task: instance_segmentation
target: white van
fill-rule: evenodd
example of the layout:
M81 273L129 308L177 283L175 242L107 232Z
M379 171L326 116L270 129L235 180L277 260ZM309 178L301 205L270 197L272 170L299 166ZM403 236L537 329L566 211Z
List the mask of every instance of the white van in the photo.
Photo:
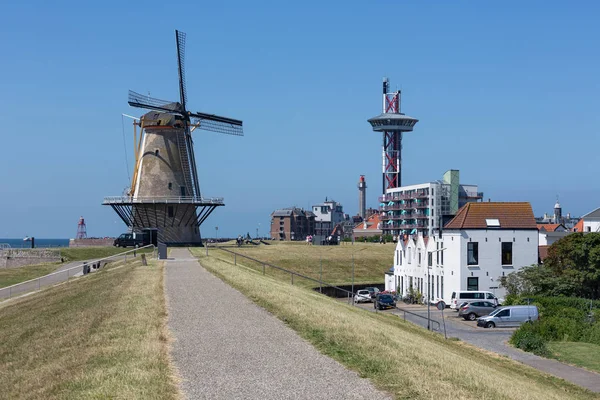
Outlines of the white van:
M486 291L458 291L452 293L450 304L450 308L456 310L459 305L464 302L469 302L480 301L484 300L489 301L496 305L500 305L498 299L493 293Z
M508 306L496 309L488 315L480 318L477 321L477 325L487 328L500 327L517 327L526 322L532 322L539 319L539 313L536 305L526 305L524 306Z

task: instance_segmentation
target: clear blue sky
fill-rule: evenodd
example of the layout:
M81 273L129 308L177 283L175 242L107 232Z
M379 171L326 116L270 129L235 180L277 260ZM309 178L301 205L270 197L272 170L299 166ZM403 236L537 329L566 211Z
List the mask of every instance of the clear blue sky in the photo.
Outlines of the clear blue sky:
M341 202L346 213L356 214L358 206L357 184L360 173L367 176L369 206L375 207L381 190L381 135L372 132L366 120L380 112L381 77L389 76L392 88L403 89L403 112L421 120L404 141L403 183L408 184L437 180L448 169L460 169L462 182L476 184L494 201L531 201L536 215L551 211L558 194L565 212L580 215L600 206L599 160L600 156L600 31L598 2L521 1L489 2L392 0L388 1L218 2L57 2L8 2L2 9L0 80L1 178L0 237L74 237L80 214L86 218L89 236L115 235L126 230L112 209L100 205L104 196L121 194L128 181L120 113L140 115L143 111L127 106L127 89L166 99L178 99L174 29L187 32L187 88L191 109L243 119L245 134L242 138L206 132L194 133L201 188L205 196L225 196L226 207L217 209L203 226L203 236L213 236L216 225L220 236L259 231L265 236L273 209L295 205L306 208L329 197ZM132 131L129 123L125 128L129 165L132 169Z

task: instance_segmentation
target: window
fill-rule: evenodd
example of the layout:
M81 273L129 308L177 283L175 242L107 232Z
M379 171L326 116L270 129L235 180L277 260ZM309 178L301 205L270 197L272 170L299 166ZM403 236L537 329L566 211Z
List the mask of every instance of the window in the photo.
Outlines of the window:
M498 317L509 317L510 315L510 309L506 309L499 312L494 316Z
M491 300L495 299L494 295L490 293L487 293L486 295L486 299L493 299Z
M172 182L169 182L168 185L168 189L171 190L172 188Z
M444 295L444 280L443 282L444 277L442 275L440 279L441 287L441 296L443 299Z
M411 248L408 248L408 264L411 264Z
M402 264L402 258L403 252L397 252L398 254L398 264Z
M433 258L433 254L430 252L428 252L428 266L430 267L432 266Z
M468 277L467 280L467 290L470 291L477 291L478 289L478 277ZM479 298L479 296L475 297L473 298Z
M470 265L478 265L478 242L468 242L467 245L467 264Z
M514 243L508 242L502 242L502 265L512 265L512 244Z
M420 266L421 262L421 249L418 249L418 263Z
M440 251L441 255L441 265L445 264L444 263L444 250L442 250ZM443 242L441 242L440 245L440 249L441 249L445 248L443 246Z
M404 286L403 281L403 276L401 276L400 284L400 288L399 293L401 295L403 295Z
M186 196L186 190L185 186L180 186L180 192L182 197Z
M439 279L439 275L437 275L436 278L436 297L438 298L440 297L439 292L440 287L439 284L440 286Z
M174 214L173 206L168 206L168 216L169 218L173 218Z
M155 156L159 156L159 151L157 148L155 151Z

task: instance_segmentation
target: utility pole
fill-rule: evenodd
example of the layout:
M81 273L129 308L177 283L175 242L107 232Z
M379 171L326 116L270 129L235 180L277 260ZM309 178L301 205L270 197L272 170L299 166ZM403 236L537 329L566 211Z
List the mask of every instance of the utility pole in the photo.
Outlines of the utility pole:
M354 259L354 255L352 252L352 303L354 307L354 274L355 270Z

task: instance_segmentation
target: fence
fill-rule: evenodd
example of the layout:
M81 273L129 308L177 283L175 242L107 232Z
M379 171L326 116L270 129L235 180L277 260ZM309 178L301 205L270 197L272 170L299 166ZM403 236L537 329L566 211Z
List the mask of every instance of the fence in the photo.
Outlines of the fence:
M126 261L128 256L135 257L140 250L152 248L152 253L154 258L155 246L151 244L146 246L131 250L111 256L82 263L74 267L59 271L13 285L2 288L0 288L0 300L4 300L16 296L39 290L43 287L54 285L68 280L73 277L81 275L75 270L79 270L83 275L84 269L91 266L95 269L99 268L103 262L110 261L117 258L122 258Z
M320 289L324 286L345 293L350 301L354 304L354 294L353 292L308 276L259 260L252 257L237 253L229 249L217 246L210 246L220 250L232 254L234 258L234 265L237 265L237 258L240 257L255 262L262 266L262 274L265 275L267 267L289 274L290 274L290 281L293 286L294 283L294 277L301 278L319 284ZM430 325L436 325L438 329L432 329L442 333L439 322L399 307L395 306L394 308L402 312L404 320L406 320L406 314L428 321ZM208 244L206 250L208 255Z

